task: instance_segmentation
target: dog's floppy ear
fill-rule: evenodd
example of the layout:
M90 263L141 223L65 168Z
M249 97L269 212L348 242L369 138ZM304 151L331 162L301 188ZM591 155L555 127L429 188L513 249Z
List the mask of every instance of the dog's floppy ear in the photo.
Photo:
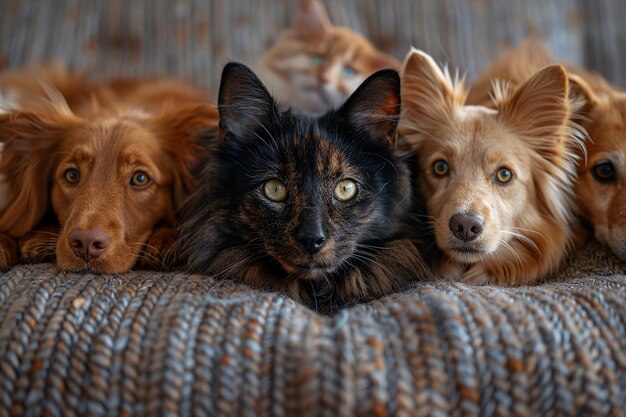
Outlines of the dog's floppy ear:
M245 65L237 63L230 63L225 66L222 74L218 98L218 105L220 120L220 137L227 140L230 136L239 137L262 124L264 119L277 111L273 99L259 78Z
M402 108L403 118L401 122L401 130L407 134L416 133L435 128L448 122L456 107L464 105L465 95L461 82L452 80L447 70L442 71L431 56L422 51L412 48L406 58L402 69L401 86L403 109Z
M0 116L0 141L4 144L0 160L0 172L5 176L8 190L8 204L0 217L0 230L14 237L20 237L33 228L41 220L49 206L49 195L51 179L56 167L56 153L69 128L81 122L66 106L50 106L50 110L33 112L15 110Z
M156 117L153 121L156 133L162 140L163 145L168 157L173 178L174 196L175 207L178 208L187 195L195 188L195 180L198 168L206 158L209 151L203 143L203 136L209 132L216 129L218 124L218 112L215 106L207 104L196 104L165 109L162 114Z
M395 146L397 135L396 131L400 112L400 78L396 70L387 69L378 71L366 79L337 112L343 118L352 126L378 138L391 148Z
M532 147L546 159L555 161L555 157L563 154L565 144L570 136L569 127L569 121L572 107L569 98L568 76L563 66L559 65L551 65L536 73L515 91L496 104L500 118L524 137Z

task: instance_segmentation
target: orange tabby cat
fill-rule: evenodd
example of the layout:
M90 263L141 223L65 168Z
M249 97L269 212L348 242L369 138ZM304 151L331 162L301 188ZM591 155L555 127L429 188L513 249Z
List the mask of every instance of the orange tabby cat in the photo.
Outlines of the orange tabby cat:
M272 48L261 59L256 65L257 73L282 107L293 107L301 111L313 114L318 114L337 107L372 73L380 69L399 67L399 61L392 56L378 50L366 39L350 29L332 25L322 3L316 0L303 0L292 27L283 34Z

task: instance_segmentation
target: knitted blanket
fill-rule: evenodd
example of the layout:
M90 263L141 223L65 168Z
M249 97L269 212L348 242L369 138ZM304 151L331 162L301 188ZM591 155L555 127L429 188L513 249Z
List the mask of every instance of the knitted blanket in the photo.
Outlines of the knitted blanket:
M0 276L0 416L222 415L243 416L447 416L626 415L626 279L623 265L596 244L579 253L562 273L569 278L537 286L516 288L478 287L446 282L418 283L405 291L325 317L276 294L253 290L235 282L182 274L136 271L117 276L60 273L51 264L19 266Z

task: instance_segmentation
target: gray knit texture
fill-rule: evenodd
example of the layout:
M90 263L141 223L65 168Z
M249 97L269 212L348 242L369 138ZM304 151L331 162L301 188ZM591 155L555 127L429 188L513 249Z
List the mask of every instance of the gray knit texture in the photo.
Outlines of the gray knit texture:
M324 317L277 294L254 290L234 282L178 273L132 272L118 276L61 273L49 265L19 266L0 276L0 416L59 416L173 416L202 415L252 416L539 416L626 416L626 280L624 266L599 246L591 245L562 274L568 278L551 283L523 288L477 287L447 282L418 283L406 291L345 310L332 317Z

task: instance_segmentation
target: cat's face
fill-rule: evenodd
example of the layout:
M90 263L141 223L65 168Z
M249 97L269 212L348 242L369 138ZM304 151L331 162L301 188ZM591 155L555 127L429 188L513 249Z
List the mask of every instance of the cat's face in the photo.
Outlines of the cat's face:
M330 23L322 4L316 1L304 1L292 28L283 35L261 61L262 77L269 72L271 75L264 77L269 84L270 90L274 89L281 103L287 106L291 105L300 110L313 114L318 114L340 106L370 74L380 69L398 67L399 63L395 58L378 50L366 39L350 29L334 26Z
M199 221L197 228L209 227L211 222L218 222L233 245L248 245L252 256L283 270L285 274L298 279L317 279L358 261L364 245L373 245L389 237L395 228L396 211L405 206L408 178L405 167L394 157L395 132L399 107L399 78L394 70L382 71L370 77L339 111L331 112L316 120L277 111L271 97L257 78L245 66L231 63L224 71L219 98L221 124L220 141L210 180L214 187L205 195L221 205L221 210L206 209L210 218Z

